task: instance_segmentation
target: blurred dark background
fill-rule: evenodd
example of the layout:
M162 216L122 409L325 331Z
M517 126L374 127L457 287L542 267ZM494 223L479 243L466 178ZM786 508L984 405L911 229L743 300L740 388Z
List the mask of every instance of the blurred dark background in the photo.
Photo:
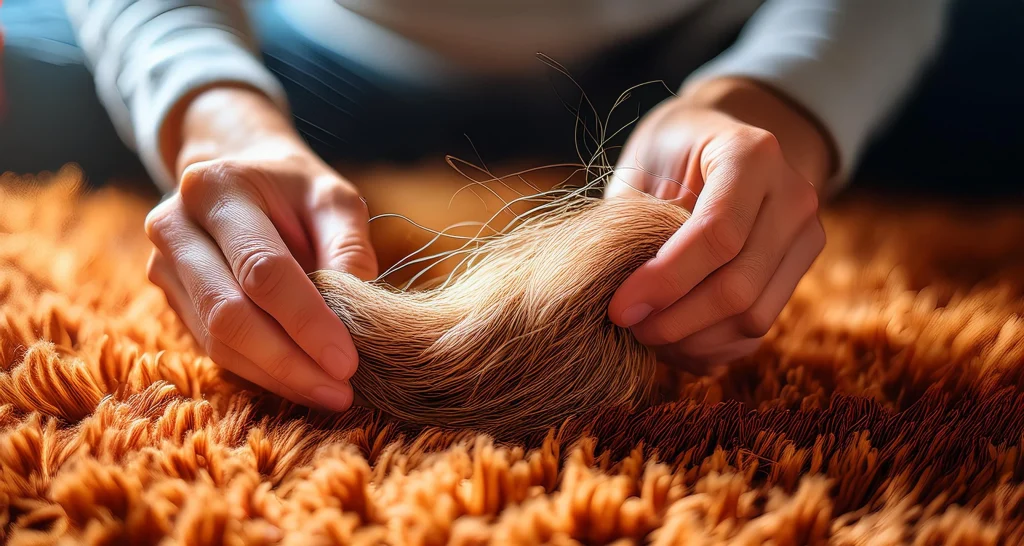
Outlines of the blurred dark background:
M950 15L950 28L938 59L900 114L869 150L859 172L858 184L893 186L897 180L903 190L951 193L968 196L984 196L1004 194L1024 195L1021 161L1024 156L1024 5L1022 0L956 0Z
M940 193L982 198L1000 195L1024 195L1024 182L1019 163L1024 145L1024 94L1021 83L1024 76L1024 0L957 0L953 4L948 33L935 63L901 111L869 149L856 176L856 185L885 187L895 191ZM81 56L60 13L41 18L36 12L31 33L64 38L39 40L37 36L6 33L6 52L1 59L7 103L19 105L6 111L6 121L0 124L0 170L27 172L58 168L68 161L79 162L94 181L113 176L135 176L143 173L134 156L121 146L113 150L108 144L117 136L93 94L73 102L66 99L70 90L91 90L93 86L90 74L81 65ZM32 50L33 58L48 58L51 64L28 71L17 63L32 62L10 52L15 49ZM11 18L21 16L14 7L35 3L7 0L7 10L0 3L0 23L7 27ZM33 122L39 130L32 135L4 129L5 125L23 126ZM18 150L47 150L42 161ZM38 127L45 117L53 127ZM57 115L39 116L41 109ZM55 2L40 3L52 10Z

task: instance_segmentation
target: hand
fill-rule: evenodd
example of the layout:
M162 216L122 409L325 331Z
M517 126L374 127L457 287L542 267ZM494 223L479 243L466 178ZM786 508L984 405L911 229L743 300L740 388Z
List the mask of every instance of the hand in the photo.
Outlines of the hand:
M618 325L629 327L640 342L656 348L663 359L708 365L722 364L753 352L789 299L799 281L822 249L826 238L818 217L818 195L808 176L821 183L829 170L828 144L807 120L802 121L817 141L798 147L792 117L801 115L791 109L775 116L787 130L789 154L772 131L746 123L719 108L685 96L667 101L643 119L625 147L606 198L629 198L650 194L692 210L692 216L663 246L657 256L636 270L615 293L609 307L609 318ZM778 98L756 89L764 107L787 108ZM794 159L809 176L798 171L789 159ZM765 108L752 107L764 118Z
M309 150L275 106L255 92L236 89L214 89L198 95L183 114L177 163L181 181L177 192L153 209L146 221L146 232L156 247L148 266L149 279L165 291L169 303L217 364L296 403L334 410L347 410L354 398L348 380L356 370L357 354L349 334L305 274L308 270L324 268L342 269L368 280L377 274L376 259L368 238L368 212L357 191Z

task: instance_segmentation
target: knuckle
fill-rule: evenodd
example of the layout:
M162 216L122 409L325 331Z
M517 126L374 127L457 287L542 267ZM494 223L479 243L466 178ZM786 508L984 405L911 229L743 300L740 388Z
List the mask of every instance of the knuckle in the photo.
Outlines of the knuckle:
M180 201L176 195L153 208L147 215L144 222L144 228L148 238L153 242L158 244L162 241L167 240L165 234L171 229L174 222L176 209L180 206Z
M295 361L287 356L283 357L270 359L261 364L261 368L270 376L282 384L287 384L297 368Z
M300 312L295 313L290 322L291 327L286 329L291 333L293 337L297 339L305 337L305 334L311 331L314 327L316 322L314 313L306 312L303 310L298 311Z
M366 250L363 248L365 245L362 236L349 230L343 230L332 235L328 241L328 247L331 252L339 254L330 256L332 258L338 257L338 255L352 251L358 252Z
M331 176L323 176L314 182L311 197L313 210L342 207L362 211L368 213L366 204L356 189Z
M327 247L325 259L328 263L363 264L376 263L376 256L362 235L354 232L344 231L333 235Z
M714 140L714 145L707 146L701 156L701 167L706 173L725 167L732 169L742 169L752 165L758 165L767 160L767 164L784 164L784 157L781 146L776 136L771 132L759 127L743 124L736 124L731 130L722 133L720 138Z
M804 217L808 217L816 215L819 209L819 198L817 193L811 185L801 180L797 193L794 200L798 210Z
M185 169L179 182L179 192L186 207L193 209L201 206L213 194L223 193L222 189L234 188L245 184L248 179L247 173L249 169L245 165L233 160L217 160L194 164Z
M777 138L772 132L759 127L751 126L744 126L738 130L738 138L742 139L749 151L753 153L775 154L781 156L782 152L781 146Z
M722 272L716 286L716 294L719 308L728 316L733 316L749 309L757 298L757 288L750 273L733 268Z
M230 346L244 337L248 328L247 307L241 297L214 297L208 299L208 303L202 304L201 316L210 336Z
M198 215L211 225L225 225L225 223L237 217L234 213L232 202L234 201L230 195L221 194L212 198L209 203L202 209L197 210Z
M661 293L673 300L684 295L692 287L684 286L684 281L680 278L678 265L674 263L658 263L656 267L652 264L653 279L651 279Z
M738 255L742 248L744 241L743 235L737 225L724 215L711 214L700 224L700 232L706 246L712 258L720 265L730 261Z
M264 250L256 250L244 254L238 262L236 269L239 283L245 293L254 299L271 297L280 290L284 276L284 272L287 266L285 258L277 254Z
M209 163L197 163L189 166L183 171L179 181L179 193L183 201L187 204L191 204L200 199L205 192L208 184L212 178L210 175L211 168Z

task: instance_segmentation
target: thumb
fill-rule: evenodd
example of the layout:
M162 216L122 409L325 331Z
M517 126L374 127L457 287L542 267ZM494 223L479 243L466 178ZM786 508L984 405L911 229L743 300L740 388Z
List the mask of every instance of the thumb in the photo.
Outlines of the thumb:
M615 168L614 172L610 175L610 179L604 194L605 199L638 198L646 195L646 178L643 173L631 165L620 165Z
M693 165L687 152L673 147L668 148L642 135L637 135L626 147L621 155L605 192L605 198L645 198L654 197L692 210L698 194L691 187L695 181L686 170L692 170Z
M335 270L348 272L364 280L371 280L377 277L378 271L377 259L370 240L369 231L369 215L366 203L353 188L342 181L338 181L317 192L310 215L311 220L310 224L312 241L316 251L316 263L318 268Z
M639 150L636 142L642 136L634 135L623 149L606 187L604 196L606 199L643 197L648 190L648 181L650 177L644 168L639 166L642 161L638 156Z

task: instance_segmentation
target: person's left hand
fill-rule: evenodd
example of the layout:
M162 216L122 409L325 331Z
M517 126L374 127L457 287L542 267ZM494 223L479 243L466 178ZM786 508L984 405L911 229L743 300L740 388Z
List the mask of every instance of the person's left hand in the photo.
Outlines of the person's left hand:
M649 262L640 267L619 288L609 304L609 318L616 324L630 328L639 341L656 349L661 359L700 365L722 364L754 352L825 243L825 235L818 217L818 197L815 187L789 164L775 135L717 110L675 97L658 107L643 119L624 149L605 198L658 197L692 210L692 215Z

